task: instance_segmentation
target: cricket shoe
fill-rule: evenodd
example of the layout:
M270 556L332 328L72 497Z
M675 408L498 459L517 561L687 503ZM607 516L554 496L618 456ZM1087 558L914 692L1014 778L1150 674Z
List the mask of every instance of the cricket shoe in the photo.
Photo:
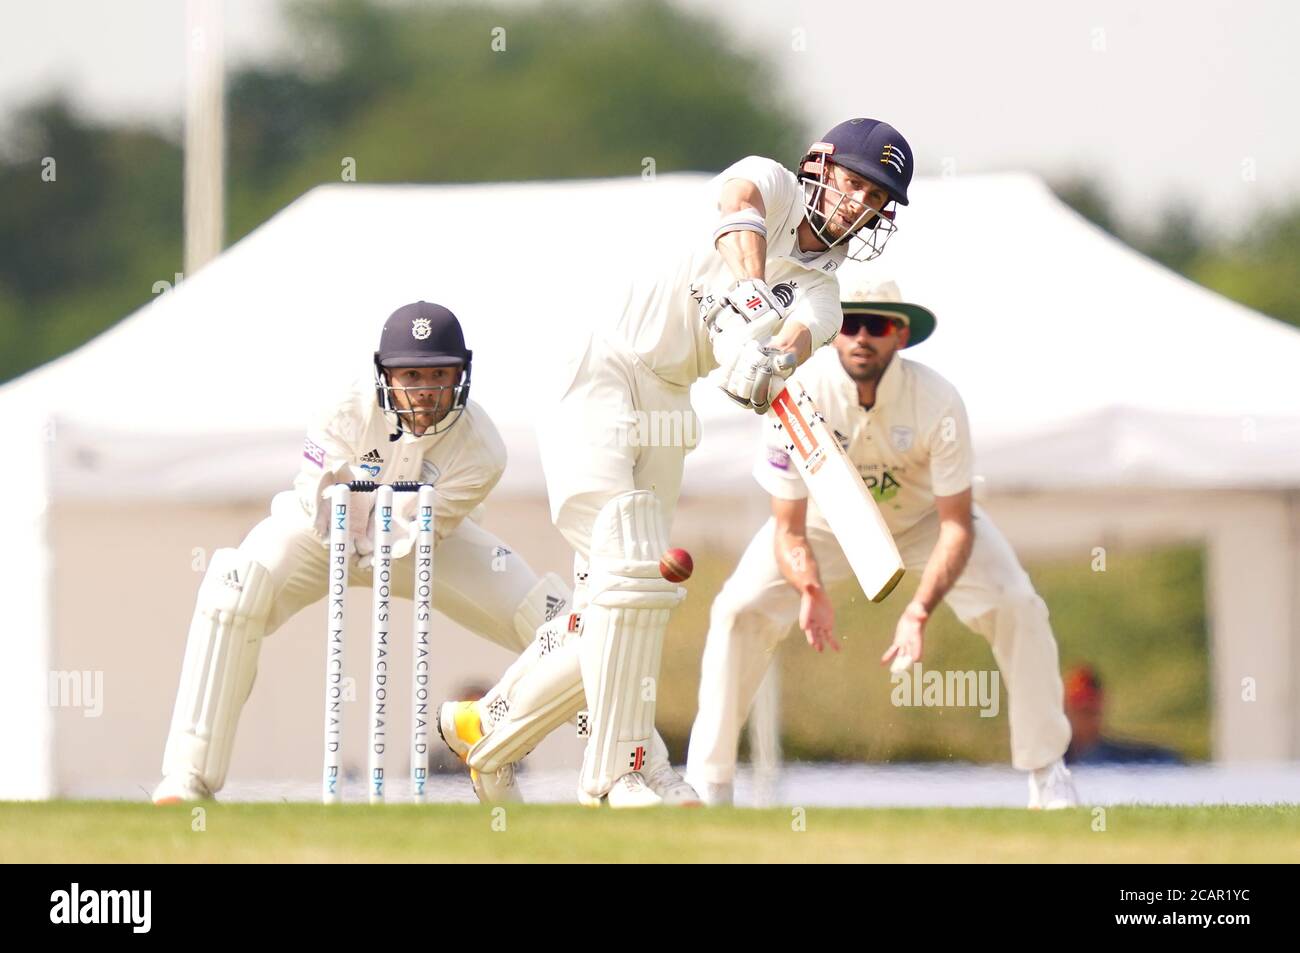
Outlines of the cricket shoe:
M1029 772L1029 809L1055 810L1079 806L1078 797L1069 770L1059 758L1054 764Z
M585 806L596 807L606 804L615 809L643 808L660 806L664 803L662 798L648 785L642 772L631 772L617 778L604 797L594 797L579 788L578 797L579 803Z
M205 783L196 775L189 772L165 776L153 793L152 800L155 805L173 805L188 802L211 800L215 797Z
M644 776L645 782L665 806L700 807L704 802L694 788L673 768L667 750L657 733L652 738Z
M465 762L471 749L483 736L481 723L475 703L470 701L444 702L439 709L437 723L439 735L455 755ZM480 801L484 803L496 803L519 802L523 800L516 781L514 764L507 764L491 774L485 774L471 767L469 773L474 790Z
M734 782L725 782L717 783L695 780L688 778L687 782L694 788L703 804L710 807L723 806L732 806L734 802Z

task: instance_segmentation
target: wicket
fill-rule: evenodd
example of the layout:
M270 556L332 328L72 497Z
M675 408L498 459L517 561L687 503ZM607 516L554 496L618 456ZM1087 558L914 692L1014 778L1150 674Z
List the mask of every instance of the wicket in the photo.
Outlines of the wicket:
M392 577L393 501L396 492L417 492L417 534L412 554L413 570L412 726L410 756L410 791L415 803L424 803L428 769L429 717L429 643L431 628L434 538L434 486L409 481L383 485L365 480L336 484L332 491L327 584L328 596L322 803L337 803L341 800L344 691L344 636L350 548L349 527L351 493L375 493L373 549L373 602L369 702L368 790L370 803L385 803L387 792L389 633Z

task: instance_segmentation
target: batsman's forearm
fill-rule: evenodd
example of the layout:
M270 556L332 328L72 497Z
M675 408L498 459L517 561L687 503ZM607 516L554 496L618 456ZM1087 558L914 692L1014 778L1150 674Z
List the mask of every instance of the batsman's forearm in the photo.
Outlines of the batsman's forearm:
M776 539L776 555L778 566L784 578L798 591L802 593L813 587L821 587L819 567L811 546L805 536L778 533Z
M765 279L765 271L767 251L767 242L764 236L752 230L741 230L724 233L717 241L715 247L722 256L737 281L752 278Z
M796 357L798 364L803 364L810 356L812 352L812 338L811 333L807 327L795 320L787 319L784 324L772 338L768 345L779 350L793 353Z
M927 563L913 601L921 604L928 613L933 611L954 585L967 565L973 544L973 530L949 524L943 524L940 530L939 539Z

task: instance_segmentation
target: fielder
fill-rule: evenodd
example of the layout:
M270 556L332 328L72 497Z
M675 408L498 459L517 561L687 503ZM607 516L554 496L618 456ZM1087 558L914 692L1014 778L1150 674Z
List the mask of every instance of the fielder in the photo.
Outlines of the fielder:
M972 498L972 450L964 405L956 389L930 368L895 353L930 336L936 321L930 310L903 301L893 281L876 286L844 274L843 325L834 344L797 373L875 497L908 571L922 574L918 589L903 613L882 664L901 656L921 660L926 620L943 599L966 625L987 638L1007 686L1013 766L1029 773L1029 807L1058 808L1078 803L1063 757L1070 740L1055 643L1046 608L1005 538ZM754 467L755 478L771 496L773 517L760 529L714 602L702 666L698 712L688 745L687 779L709 804L731 804L739 733L774 652L796 621L814 649L837 648L829 588L854 577L837 543L774 434Z
M448 702L439 716L449 743L479 772L490 772L522 758L546 733L576 715L589 737L580 777L579 801L621 807L696 802L695 793L671 772L650 772L648 765L664 753L652 730L661 647L670 614L685 591L659 574L658 562L668 545L668 528L677 501L685 456L694 446L698 430L688 395L691 383L708 374L740 406L763 414L793 368L837 335L841 321L836 272L847 256L866 261L880 254L893 230L894 205L905 205L913 167L910 146L893 127L872 119L852 119L835 127L802 158L797 174L762 156L742 159L712 181L700 226L672 256L633 284L615 321L586 340L584 350L562 375L557 404L542 417L540 442L553 522L575 550L575 614L522 656L493 691L477 703ZM671 445L641 438L640 430L648 419L684 421Z
M518 653L533 640L539 627L569 606L572 594L555 574L538 577L521 558L473 521L474 512L501 478L506 462L505 448L493 423L479 405L469 400L472 356L455 315L444 307L423 301L401 307L386 320L371 374L357 381L308 433L294 488L274 497L270 516L257 525L237 548L216 550L200 587L163 761L163 779L152 797L157 804L210 798L224 785L240 712L252 689L262 640L302 609L324 597L326 585L329 505L321 505L333 484L353 480L426 482L436 487L434 607L454 621L481 636ZM411 598L415 494L401 494L394 504L393 595ZM349 570L349 584L370 586L373 501L370 494L353 495L351 529L355 550ZM512 767L489 776L473 775L480 798L506 801L518 798Z

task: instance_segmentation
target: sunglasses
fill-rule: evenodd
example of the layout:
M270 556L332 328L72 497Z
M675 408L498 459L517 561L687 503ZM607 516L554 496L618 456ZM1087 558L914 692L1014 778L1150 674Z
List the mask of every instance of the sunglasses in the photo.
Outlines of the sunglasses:
M884 337L894 332L896 328L905 326L904 322L897 318L876 314L844 314L840 333L852 337L856 336L864 326L869 336L876 337Z

